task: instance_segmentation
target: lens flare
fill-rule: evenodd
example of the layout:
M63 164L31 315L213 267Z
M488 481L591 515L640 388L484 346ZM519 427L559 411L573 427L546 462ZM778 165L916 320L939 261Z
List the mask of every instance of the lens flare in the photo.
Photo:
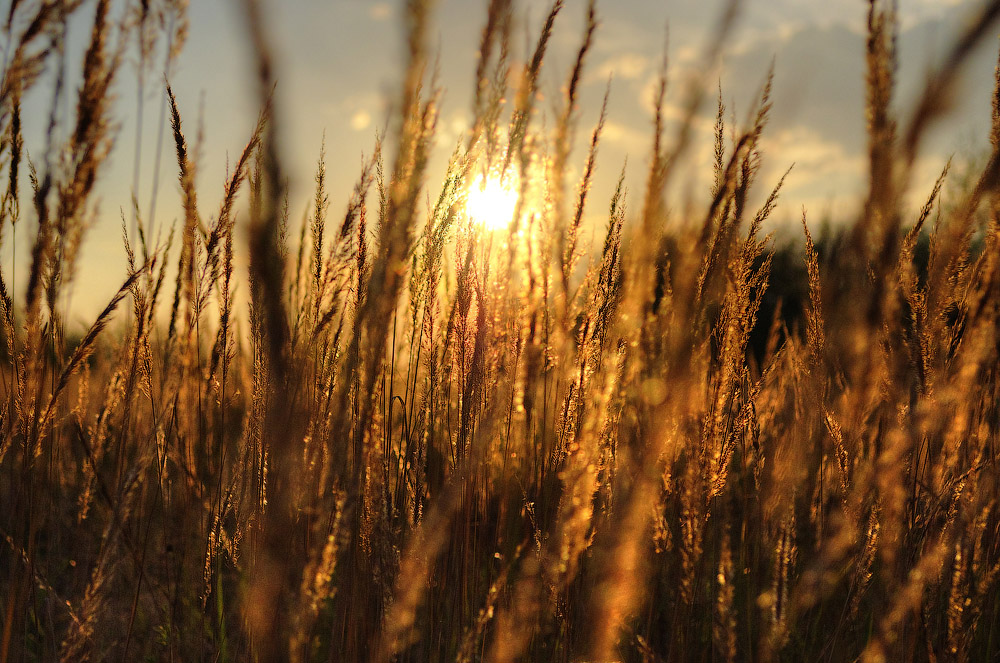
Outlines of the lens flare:
M497 176L484 176L480 173L467 191L466 210L472 221L487 230L494 230L506 228L510 224L517 204L518 194L511 177L501 179Z

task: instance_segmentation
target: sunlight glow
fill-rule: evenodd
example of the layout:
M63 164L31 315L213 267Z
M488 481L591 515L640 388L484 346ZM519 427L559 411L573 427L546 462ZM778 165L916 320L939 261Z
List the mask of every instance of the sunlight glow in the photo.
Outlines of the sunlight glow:
M480 173L467 191L466 211L473 222L487 230L496 230L506 228L511 222L517 203L518 196L517 187L510 177L501 179L497 176L484 176Z

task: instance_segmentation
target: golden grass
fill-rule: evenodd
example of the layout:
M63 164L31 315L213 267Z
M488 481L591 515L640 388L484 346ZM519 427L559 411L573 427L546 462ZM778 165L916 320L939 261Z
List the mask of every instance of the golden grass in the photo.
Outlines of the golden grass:
M106 0L97 1L72 132L30 165L31 203L18 194L24 173L20 100L55 54L42 35L58 34L79 3L14 2L4 33L12 46L0 89L0 147L9 182L0 211L3 224L37 224L23 296L0 283L4 343L0 416L0 662L33 660L628 661L985 661L1000 658L1000 67L993 107L992 154L977 182L948 210L940 204L947 166L917 215L902 205L922 138L963 61L1000 15L1000 2L990 2L931 77L910 123L902 127L893 112L896 16L893 7L870 1L867 49L870 190L855 222L837 236L814 242L803 211L804 248L793 270L761 228L778 204L779 180L758 210L750 208L770 106L770 74L745 127L727 127L720 93L715 130L714 180L704 209L677 216L666 191L687 153L706 90L696 83L680 91L685 117L672 137L665 128L666 66L657 93L646 189L631 207L623 173L611 201L591 201L607 95L576 184L568 182L581 76L600 24L593 1L550 133L537 120L540 73L562 1L552 3L530 58L519 66L510 51L512 3L490 0L477 61L470 133L456 147L442 182L427 182L440 91L429 70L427 2L407 2L407 62L394 123L362 168L344 216L330 222L324 150L320 152L314 200L298 234L289 228L270 52L255 0L245 2L263 111L227 181L218 214L208 223L200 216L190 155L173 91L165 86L185 211L180 228L155 247L135 202L133 237L122 222L129 268L123 285L77 345L65 339L60 291L71 280L95 182L110 150L111 86L132 33L140 35L140 84L161 38L171 58L183 39L183 3L142 3L113 31ZM463 197L478 175L517 173L518 202L508 229L490 232L468 221ZM590 250L580 240L585 208L608 204L604 239ZM737 4L726 7L704 57L711 68L728 42ZM766 300L772 276L797 280L803 297L777 308ZM240 252L249 255L249 312L234 310ZM108 332L114 310L128 297L134 304L118 334ZM249 213L249 246L240 246L234 229L242 204ZM170 296L167 264L177 264Z

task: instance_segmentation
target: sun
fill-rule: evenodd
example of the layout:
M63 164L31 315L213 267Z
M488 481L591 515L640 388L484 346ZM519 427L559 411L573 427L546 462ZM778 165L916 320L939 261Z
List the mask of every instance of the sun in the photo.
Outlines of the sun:
M516 208L518 197L517 188L510 176L502 178L498 176L479 174L468 189L466 200L466 212L473 222L487 230L496 230L506 228L510 224Z

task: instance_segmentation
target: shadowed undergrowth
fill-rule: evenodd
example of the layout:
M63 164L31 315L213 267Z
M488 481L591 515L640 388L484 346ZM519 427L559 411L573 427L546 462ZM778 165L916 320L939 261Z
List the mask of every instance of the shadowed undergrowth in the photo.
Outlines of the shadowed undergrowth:
M27 284L16 291L0 279L3 351L0 414L0 661L56 660L605 661L984 661L1000 657L1000 515L997 504L1000 451L1000 87L994 96L991 158L953 206L939 204L947 168L918 212L903 206L922 139L969 50L995 26L1000 2L989 2L933 73L911 116L892 112L897 21L891 3L869 2L866 81L870 188L853 224L815 244L803 210L804 249L778 249L762 228L777 204L782 182L758 182L770 102L770 74L745 122L729 127L719 93L713 179L702 206L679 207L666 193L687 158L706 87L661 77L652 121L645 190L626 191L624 170L612 200L594 200L590 190L600 158L607 97L581 156L569 151L580 129L579 85L600 26L593 2L552 118L542 123L538 89L553 27L566 9L555 0L522 61L512 51L514 9L510 0L489 0L480 42L470 124L440 181L428 181L441 93L426 44L432 16L421 0L407 2L404 73L389 131L378 137L343 210L330 210L323 149L306 220L289 222L274 67L256 1L244 2L263 111L215 201L196 195L193 152L170 84L164 120L176 158L183 213L166 238L150 236L137 202L122 235L129 269L105 310L81 338L66 340L62 293L73 276L80 240L93 212L92 190L111 149L112 90L133 37L140 46L140 89L163 53L165 73L184 38L183 3L143 1L115 19L109 2L12 2L0 102L0 153L7 184L0 209L3 224L33 228ZM59 35L83 12L93 19L70 127L50 131L46 154L24 154L20 100L47 66L66 66ZM471 219L465 204L471 185L492 178L518 198L508 224L493 230ZM726 5L703 57L710 74L730 40L738 3ZM591 247L583 241L584 218L606 209L600 235ZM666 95L678 98L683 117L668 132ZM234 303L237 287L249 292L249 308Z

